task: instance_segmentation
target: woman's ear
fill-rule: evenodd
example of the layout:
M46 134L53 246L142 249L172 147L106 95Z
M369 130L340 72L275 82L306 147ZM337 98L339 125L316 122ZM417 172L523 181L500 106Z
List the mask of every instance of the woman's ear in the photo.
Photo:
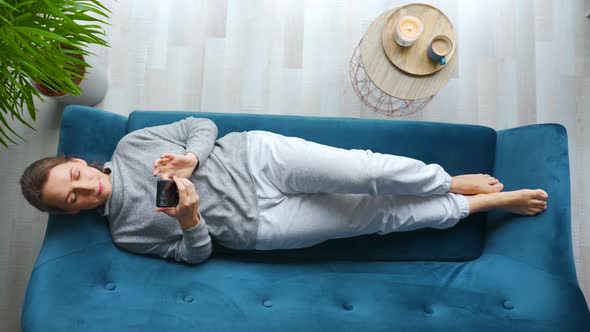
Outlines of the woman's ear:
M77 158L72 158L72 161L83 164L85 166L87 166L87 162L85 160Z

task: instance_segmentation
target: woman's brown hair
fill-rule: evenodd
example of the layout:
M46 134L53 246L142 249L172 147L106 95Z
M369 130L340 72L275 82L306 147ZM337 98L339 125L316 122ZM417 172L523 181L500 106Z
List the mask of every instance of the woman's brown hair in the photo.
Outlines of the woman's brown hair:
M63 209L56 208L49 205L44 202L42 196L42 191L48 179L49 173L55 166L73 161L73 158L65 156L59 156L57 157L49 157L38 160L32 163L24 172L20 180L22 192L26 200L34 207L43 212L47 212L53 214L64 213ZM103 164L92 164L91 166L103 171Z

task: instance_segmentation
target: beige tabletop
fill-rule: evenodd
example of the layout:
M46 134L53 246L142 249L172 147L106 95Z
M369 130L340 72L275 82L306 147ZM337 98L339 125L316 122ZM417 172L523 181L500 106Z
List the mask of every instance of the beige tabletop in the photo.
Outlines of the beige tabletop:
M382 31L390 16L397 9L393 9L384 13L371 23L361 42L360 49L360 54L362 63L370 80L380 89L387 94L396 98L407 100L413 100L427 98L432 96L439 92L448 82L455 72L458 60L458 54L455 54L447 64L439 71L433 74L425 76L416 76L408 74L396 67L388 58L383 47L382 36Z

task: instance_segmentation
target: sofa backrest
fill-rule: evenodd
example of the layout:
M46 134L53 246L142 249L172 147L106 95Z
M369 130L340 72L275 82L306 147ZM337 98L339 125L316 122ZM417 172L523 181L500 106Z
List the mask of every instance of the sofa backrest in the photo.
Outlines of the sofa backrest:
M296 136L315 142L348 149L368 149L376 152L400 155L418 159L428 163L439 163L451 175L471 173L493 173L496 139L496 130L480 126L406 121L266 115L156 111L136 111L130 114L127 126L127 133L146 127L171 123L190 116L209 118L219 127L219 138L232 131L265 130L288 136ZM370 235L346 239L330 240L310 248L294 250L239 252L240 257L248 256L253 259L266 259L270 257L279 257L283 259L321 259L407 261L463 261L475 259L480 256L484 246L485 214L481 213L464 219L456 226L448 230L429 229L400 233L392 233L384 236ZM235 254L233 250L215 246L214 254Z

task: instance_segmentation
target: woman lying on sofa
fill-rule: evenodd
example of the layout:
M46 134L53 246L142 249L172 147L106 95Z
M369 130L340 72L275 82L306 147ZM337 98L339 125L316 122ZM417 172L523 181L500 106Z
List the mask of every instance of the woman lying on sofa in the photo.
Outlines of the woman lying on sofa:
M235 249L271 250L308 247L330 239L376 233L380 234L430 227L441 229L451 227L470 214L497 208L524 215L535 215L546 209L548 194L540 189L502 192L503 185L490 175L474 174L452 177L440 166L404 157L359 150L345 150L263 131L233 132L217 140L217 126L208 119L188 118L172 124L141 129L127 135L119 142L110 162L99 168L88 166L84 160L66 157L50 157L35 162L26 169L20 181L25 198L39 210L51 213L74 213L95 208L107 218L115 245L132 252L155 255L195 264L205 261L211 254L211 234L221 245ZM171 208L155 208L157 176L175 181L179 194L179 205Z

